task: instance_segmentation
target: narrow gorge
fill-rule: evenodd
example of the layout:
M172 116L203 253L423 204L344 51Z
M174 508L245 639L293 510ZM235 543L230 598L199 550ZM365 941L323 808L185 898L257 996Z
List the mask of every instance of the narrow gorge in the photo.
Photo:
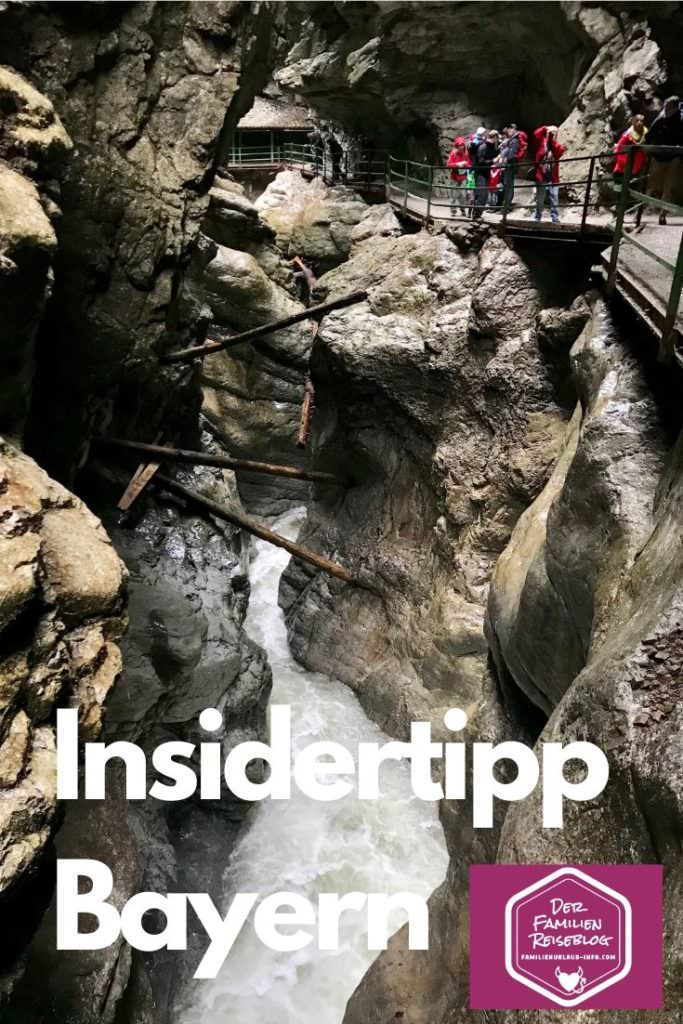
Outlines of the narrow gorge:
M429 216L435 173L455 137L494 123L556 124L569 159L609 152L632 113L654 117L666 97L683 90L683 7L678 3L235 3L231 2L5 3L0 3L0 549L0 906L5 918L0 966L0 1024L584 1024L683 1024L683 807L683 423L680 364L659 362L657 339L625 301L607 296L597 265L609 244L574 235L510 235L504 219ZM408 762L389 759L382 769L382 799L320 803L303 796L251 805L222 785L219 799L127 800L122 763L110 766L106 800L59 801L56 782L56 712L77 708L82 741L132 741L148 755L168 740L196 745L189 763L200 776L201 711L216 707L223 721L211 737L225 757L241 743L266 740L271 704L292 707L294 753L311 742L372 743L409 740L412 722L430 722L434 741L447 742L446 711L465 710L464 743L592 744L608 757L610 782L597 798L565 805L564 828L541 828L541 789L516 803L497 802L493 828L473 828L471 796L428 803L414 797ZM469 981L469 867L479 865L664 865L664 1008L471 1008ZM387 950L370 950L361 914L345 917L339 951L272 952L246 927L215 979L193 979L207 939L192 918L187 950L140 951L121 938L102 949L56 949L56 859L93 858L112 867L116 908L141 891L208 893L220 909L237 893L415 892L429 901L429 949L409 949L406 913L396 914ZM426 217L392 198L390 156L430 170ZM586 191L596 231L611 231L615 200L610 161L601 160ZM249 533L254 523L345 569L350 582ZM182 463L116 446L119 439L200 452L225 465ZM240 344L232 336L293 316L296 322ZM583 193L568 186L566 224L580 221ZM178 493L178 485L229 511L226 519ZM205 358L170 359L174 352L215 341ZM306 308L362 295L314 320ZM521 171L516 200L532 224ZM292 119L291 138L273 120L273 110ZM511 762L501 761L498 780L513 778Z

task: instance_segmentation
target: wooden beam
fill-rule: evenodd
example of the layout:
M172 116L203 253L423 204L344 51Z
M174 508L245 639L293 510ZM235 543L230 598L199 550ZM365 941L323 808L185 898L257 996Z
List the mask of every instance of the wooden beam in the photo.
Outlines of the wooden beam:
M92 443L102 446L137 452L142 452L154 457L153 465L162 462L174 461L187 464L203 465L242 470L251 472L323 483L340 483L339 478L331 473L302 469L295 467L234 458L229 456L163 446L114 438L95 438Z
M117 508L122 511L128 511L132 505L137 499L160 467L160 462L147 463L143 462L137 467L117 505ZM156 442L160 441L163 436L161 432L156 436ZM165 450L161 447L159 450Z
M367 297L367 291L357 291L336 299L314 306L309 307L294 314L235 335L223 341L211 341L169 353L161 357L161 362L166 364L201 357L261 338L265 335L311 318L319 318L334 310L343 308L364 301Z
M174 480L158 474L156 481L157 485L172 493L182 497L191 504L199 507L217 518L233 524L253 535L274 545L287 550L290 554L307 562L327 573L348 583L355 583L354 577L348 569L270 530L243 514L218 503L195 492Z
M304 448L307 446L310 435L315 396L314 386L310 374L307 374L305 381L305 392L301 412L300 423L300 427L297 440L297 447Z

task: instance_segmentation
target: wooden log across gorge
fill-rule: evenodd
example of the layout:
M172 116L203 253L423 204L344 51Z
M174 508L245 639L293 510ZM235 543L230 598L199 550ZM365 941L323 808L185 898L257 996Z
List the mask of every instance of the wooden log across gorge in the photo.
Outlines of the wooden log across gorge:
M367 291L357 291L315 306L311 306L294 314L235 335L222 341L211 341L169 353L161 357L161 361L166 364L201 357L245 343L253 341L277 330L283 329L310 318L319 318L332 311L364 301L367 297Z
M257 537L286 550L292 555L301 559L337 578L349 583L355 582L353 575L348 569L270 530L251 518L197 493L174 480L157 474L156 485L183 498L190 504L201 508L217 518L233 524Z
M173 461L188 464L212 466L239 470L322 483L340 483L340 478L331 473L304 469L283 465L264 463L251 460L239 459L228 456L131 441L115 438L99 438L94 442L99 446L105 446L150 455L153 463Z

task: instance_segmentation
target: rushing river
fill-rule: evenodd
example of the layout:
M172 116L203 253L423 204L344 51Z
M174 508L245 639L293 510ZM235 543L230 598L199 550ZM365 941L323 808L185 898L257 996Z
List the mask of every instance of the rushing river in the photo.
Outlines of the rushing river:
M264 801L256 810L252 824L233 851L225 875L226 902L237 891L257 892L262 896L279 891L296 891L316 903L318 893L410 891L425 897L442 881L448 860L435 806L418 801L411 792L408 763L386 762L381 769L382 800L360 802L353 793L339 801L324 803L310 800L293 787L291 801ZM347 1000L377 952L367 950L365 914L345 913L341 918L341 943L338 952L320 952L315 942L295 953L277 953L261 944L247 922L216 980L197 983L192 1010L182 1024L341 1024ZM337 740L354 752L359 741L384 742L387 738L366 716L352 692L339 682L303 669L290 655L283 615L278 605L278 583L289 556L282 550L258 540L251 567L251 599L246 624L247 633L267 651L273 674L272 702L292 706L292 745L295 752L316 740ZM295 537L304 513L291 511L276 521L275 530ZM391 923L400 926L403 916Z

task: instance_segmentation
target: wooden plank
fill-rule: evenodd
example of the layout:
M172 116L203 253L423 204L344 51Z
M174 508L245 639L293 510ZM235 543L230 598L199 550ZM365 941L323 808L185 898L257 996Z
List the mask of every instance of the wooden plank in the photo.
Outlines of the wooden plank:
M121 511L127 511L145 487L148 481L141 481L141 478L147 468L148 463L142 462L137 467L117 505ZM155 445L163 438L163 434L160 430L155 437ZM136 488L141 484L139 490Z
M315 395L313 381L308 373L305 380L305 389L304 398L301 411L300 426L297 441L297 447L304 448L307 446L310 435Z
M130 481L126 490L117 504L117 508L122 511L128 511L132 505L142 493L159 469L161 464L158 462L146 464L142 471L136 473L135 477Z
M155 461L150 464L158 467L161 462L175 461L187 464L213 466L240 470L314 482L327 483L339 483L340 479L335 474L282 465L265 463L251 460L239 459L228 456L176 448L169 444L162 446L114 438L93 439L96 445L149 454L155 457Z
M310 307L291 315L233 336L223 341L209 341L203 344L169 353L161 357L162 363L170 363L188 360L221 351L244 343L253 341L277 330L283 329L310 318L319 318L334 310L340 309L364 301L367 297L367 291L357 291L333 300Z
M123 495L117 504L117 508L122 511L128 511L132 505L144 490L147 485L152 479L160 467L160 462L146 464L141 471L136 471L136 473L129 483Z
M286 550L292 555L303 560L327 573L348 583L355 583L353 575L349 570L339 564L300 545L267 528L243 514L218 503L195 492L174 480L161 475L156 478L156 484L166 490L182 497L192 505L199 507L217 518L231 523L259 538Z

